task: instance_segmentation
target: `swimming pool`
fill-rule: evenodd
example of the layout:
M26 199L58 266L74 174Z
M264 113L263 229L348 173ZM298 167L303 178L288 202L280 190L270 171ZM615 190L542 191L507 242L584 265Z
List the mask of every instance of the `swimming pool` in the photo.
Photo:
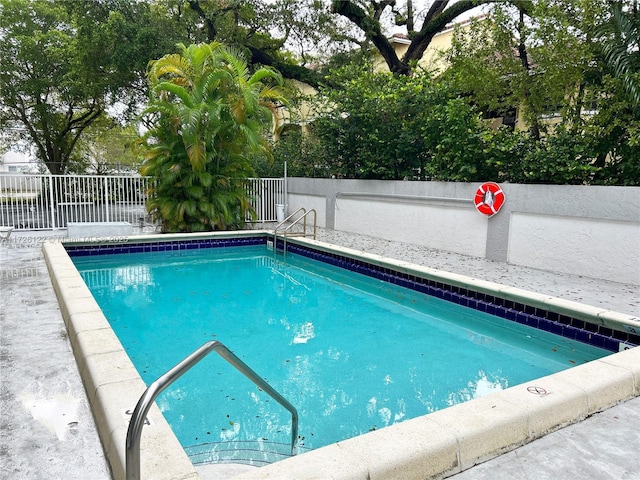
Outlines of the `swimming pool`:
M345 441L261 469L250 478L270 473L287 477L312 471L317 475L335 476L337 471L346 477L359 472L386 472L391 476L410 477L458 471L505 450L532 440L563 424L575 421L605 406L637 394L638 364L637 349L631 349L575 368L463 404ZM633 318L515 289L341 249L337 250L319 242L291 240L290 246L305 256L320 256L328 262L395 282L409 284L456 303L467 303L477 308L525 323L535 322L544 330L561 324L567 332L577 334L572 328L612 349L638 338L630 330L637 327ZM122 435L126 427L126 413L142 392L144 385L113 337L102 313L71 263L66 252L58 245L46 245L45 253L83 377L93 375L86 383L92 405L103 412L96 414L99 431L107 431L104 442L114 473L122 466ZM254 233L231 237L223 235L162 236L157 238L136 238L137 245L86 245L85 253L166 249L187 250L212 241L234 244L254 238L264 244L268 233ZM149 432L156 440L144 448L143 471L163 462L159 455L152 455L155 448L166 454L172 441L170 431L163 442L157 441L163 428L161 415L153 412ZM182 478L165 465L161 469L166 478ZM170 461L188 470L183 461L170 454ZM619 328L612 337L605 334L613 327ZM588 329L577 327L591 319Z
M606 350L595 347L307 257L290 253L285 261L264 245L74 257L74 262L144 381L149 384L207 340L216 339L229 347L298 409L300 416L300 447L317 448L441 409L608 355ZM290 435L288 413L218 360L213 358L171 386L158 400L158 404L194 463L239 460L258 465L281 459Z

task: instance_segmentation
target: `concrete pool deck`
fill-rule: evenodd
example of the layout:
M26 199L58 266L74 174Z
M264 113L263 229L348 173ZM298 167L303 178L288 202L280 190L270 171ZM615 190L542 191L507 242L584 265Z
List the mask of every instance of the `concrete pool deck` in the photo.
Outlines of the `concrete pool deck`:
M14 232L10 240L0 244L0 277L2 284L0 359L2 382L0 393L0 436L0 478L93 479L109 478L109 474L56 299L42 256L40 245L43 234ZM458 475L462 478L632 478L640 469L640 433L636 427L640 422L640 399L637 397L573 425ZM421 247L321 229L317 238L321 241L518 287L635 315L640 313L640 292L638 287L566 275L559 275L431 250Z

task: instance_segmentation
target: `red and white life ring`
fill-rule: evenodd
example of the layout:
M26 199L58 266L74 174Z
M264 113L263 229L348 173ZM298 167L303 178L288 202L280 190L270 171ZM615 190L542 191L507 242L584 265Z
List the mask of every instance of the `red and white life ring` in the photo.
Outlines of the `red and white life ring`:
M475 194L474 203L477 210L482 214L489 216L489 217L494 215L498 212L505 202L505 195L501 188L498 184L491 182L485 182L477 190Z

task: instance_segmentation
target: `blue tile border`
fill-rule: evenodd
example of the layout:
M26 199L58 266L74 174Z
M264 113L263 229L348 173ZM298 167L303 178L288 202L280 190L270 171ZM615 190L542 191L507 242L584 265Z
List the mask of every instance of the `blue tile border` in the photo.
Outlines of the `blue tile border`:
M640 345L640 336L625 332L613 330L605 326L592 324L575 318L498 297L494 295L477 292L467 288L450 285L382 267L349 257L317 250L304 246L288 243L287 251L343 268L464 306L509 320L617 353L621 342L635 346Z
M470 308L509 320L617 353L621 342L635 346L640 345L640 335L610 329L601 325L597 325L575 318L465 288L451 285L372 264L359 259L315 249L293 243L287 243L287 251L315 260L342 268ZM124 253L132 253L185 250L261 245L267 244L267 236L262 235L253 237L193 239L167 242L123 243L84 245L65 244L65 248L71 257ZM284 243L278 239L277 248L283 248Z
M160 241L154 242L134 243L130 242L88 245L84 245L64 244L65 248L70 257L75 257L122 253L142 253L162 251L173 251L188 250L208 248L219 248L258 245L264 245L266 241L264 237L260 236L254 237L224 238L218 238L183 240L166 242Z

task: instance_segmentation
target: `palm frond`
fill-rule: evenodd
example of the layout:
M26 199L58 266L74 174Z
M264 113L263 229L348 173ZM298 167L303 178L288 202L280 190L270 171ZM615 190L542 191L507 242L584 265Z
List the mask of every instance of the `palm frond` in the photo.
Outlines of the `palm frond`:
M191 67L185 57L179 54L170 54L160 59L150 63L150 66L148 76L153 83L158 83L163 77L174 78L189 78Z
M203 106L199 105L196 107L189 105L184 105L179 110L179 116L182 135L196 135L200 129L203 115Z
M204 171L207 159L206 148L206 143L201 140L197 140L185 145L190 164L195 171Z
M242 52L237 48L229 46L221 46L216 52L218 57L227 65L230 67L236 77L240 78L249 79L249 74L248 65Z
M602 44L605 60L617 77L621 79L623 86L629 95L635 107L640 106L640 23L636 15L623 9L623 2L612 2L611 7L612 16L609 22L602 26L597 33L603 39Z
M190 92L184 87L171 82L162 82L154 87L153 91L157 94L163 91L169 92L173 94L181 100L184 104L190 108L193 108L193 101Z
M260 99L263 101L268 101L277 102L283 105L287 105L289 103L287 97L285 93L281 88L277 87L264 87L260 92Z
M276 70L272 68L268 67L262 67L252 74L248 81L249 84L262 83L266 79L270 79L274 81L278 85L283 85L283 78L281 74Z

